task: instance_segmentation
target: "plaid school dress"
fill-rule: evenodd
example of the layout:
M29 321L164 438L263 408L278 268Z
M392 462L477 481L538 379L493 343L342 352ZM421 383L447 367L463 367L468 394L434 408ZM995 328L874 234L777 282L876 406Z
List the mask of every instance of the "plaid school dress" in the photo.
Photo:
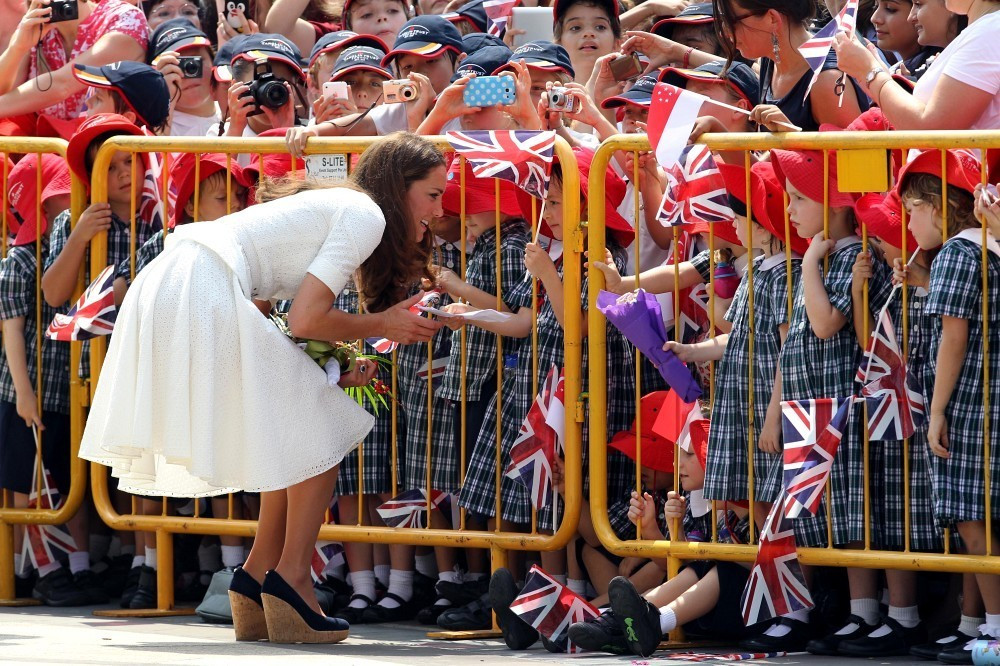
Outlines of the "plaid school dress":
M165 235L165 231L158 231L137 249L135 263L135 270L136 276L144 268L164 250ZM125 279L126 284L130 286L132 281L131 268L131 259L127 258L119 263L116 272L115 277Z
M397 381L400 404L406 424L400 481L400 491L427 487L428 405L428 377L431 377L432 407L430 420L431 431L432 489L453 493L458 490L460 462L453 431L453 411L447 401L441 395L441 384L445 370L436 374L433 369L442 363L450 365L453 331L443 326L435 335L431 342L400 346L397 351ZM432 258L434 263L457 271L460 264L460 248L451 242L441 242L435 247ZM444 293L440 306L447 305L451 301ZM433 357L429 362L428 355L429 345Z
M132 253L132 243L130 222L112 213L111 225L107 233L107 265L120 267L122 263L128 264ZM49 240L49 253L44 262L45 271L49 268L65 247L70 234L70 210L61 213L54 219ZM136 220L135 248L140 248L153 236L160 232L158 217L155 225ZM84 341L79 372L81 378L90 378L89 342ZM85 278L88 282L96 278L104 267L89 266L89 253L84 257Z
M824 277L824 285L831 304L845 316L846 322L842 329L829 339L820 339L813 332L806 312L804 291L801 279L796 287L793 310L786 342L780 352L783 400L802 400L824 398L846 399L855 394L854 380L862 351L855 334L852 317L852 270L857 255L862 249L858 236L848 236L837 241L828 258L829 267ZM863 468L861 438L861 409L854 409L846 427L831 470L830 481L833 500L832 520L834 544L839 545L862 540L864 536L863 487ZM799 546L827 546L826 500L825 496L816 516L798 517L795 522L796 540Z
M45 329L59 310L42 301L42 321L36 320L36 304L37 264L34 244L8 248L8 254L0 263L0 321L24 316L24 332L27 370L33 388L37 387L38 372L37 339L39 328ZM42 349L42 411L69 415L69 345L45 337L43 332ZM16 404L17 400L12 377L4 354L4 361L0 366L0 400ZM47 251L43 242L42 252L43 262Z
M784 253L755 259L753 270L753 319L749 310L749 273L745 272L725 318L733 324L723 357L718 364L709 438L705 480L705 497L716 500L749 500L747 454L748 432L748 375L750 360L748 353L749 332L752 328L754 336L753 381L754 419L754 494L756 501L775 502L782 486L782 455L765 453L757 446L773 390L781 348L779 327L788 321L787 263ZM792 284L798 283L800 276L800 258L792 259Z
M902 550L905 545L904 470L904 447L902 441L872 441L869 474L872 522L880 536L879 548L891 550ZM873 277L869 282L869 306L875 321L888 300L888 313L894 325L895 337L902 353L904 337L907 341L906 363L908 371L920 378L928 361L928 322L925 313L927 291L921 288L908 287L908 332L903 331L903 300L900 288L894 291L891 283L892 269L884 260L873 259ZM943 532L934 518L926 440L927 424L925 420L909 439L908 450L910 497L910 549L918 551L940 551L943 546Z
M983 368L987 361L983 354L984 323L982 317L982 250L979 240L980 230L959 233L945 243L931 265L929 293L925 308L930 324L929 362L925 364L925 386L933 387L936 361L942 340L942 317L946 316L968 320L968 341L966 355L945 413L950 455L948 460L930 455L931 481L934 492L934 513L942 524L985 520L984 448L983 433L986 424L983 397L984 389L990 392L989 428L991 437L989 466L991 470L1000 470L1000 445L996 445L1000 427L1000 361L1000 250L990 238L987 266L989 317L989 387L983 387ZM991 479L991 507L993 519L1000 515L1000 480L994 472Z

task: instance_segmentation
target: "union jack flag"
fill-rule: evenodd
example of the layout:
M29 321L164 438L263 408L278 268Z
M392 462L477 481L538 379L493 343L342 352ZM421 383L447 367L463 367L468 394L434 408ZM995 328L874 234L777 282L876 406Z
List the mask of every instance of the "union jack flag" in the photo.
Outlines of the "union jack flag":
M801 45L798 49L813 71L813 75L807 87L805 97L807 97L821 72L824 64L828 56L837 33L843 31L849 39L853 39L855 31L858 9L858 0L848 0L837 16Z
M732 223L734 214L728 203L728 196L724 180L708 148L700 144L693 144L684 149L678 161L667 169L668 184L656 218L665 226L673 226L698 222L713 223L717 222Z
M552 165L555 140L555 131L524 131L520 130L498 131L448 131L448 140L455 151L466 158L471 165L475 176L479 178L498 178L511 181L531 195L542 199L546 197Z
M533 504L537 510L548 505L552 499L552 466L561 449L564 438L564 380L562 372L557 372L557 365L552 365L541 389L520 427L518 436L510 451L511 462L505 472L507 477L520 483L529 490Z
M104 335L111 335L117 315L114 299L114 266L109 265L104 269L93 283L89 285L77 302L67 314L57 313L45 332L50 339L62 341L84 340Z
M324 579L324 571L329 567L335 567L345 562L343 546L339 542L322 541L318 541L314 550L311 563L311 575L314 583L321 583Z
M412 489L405 491L376 508L378 513L387 526L401 528L422 528L426 526L427 497L423 489ZM448 494L437 490L431 490L431 508L438 508L445 499Z
M29 562L37 569L57 562L61 556L65 557L78 550L74 539L65 527L61 525L27 524L25 528L26 537L23 544L23 551L27 551L27 558L22 557L22 562ZM62 499L49 470L44 469L40 500L38 489L34 487L29 494L28 508L57 509L62 505ZM34 463L33 480L38 478L38 459Z
M797 611L812 608L814 604L805 581L798 561L792 520L788 515L790 505L796 500L782 492L778 501L773 504L761 533L757 557L742 595L741 605L744 624L748 626Z
M796 518L804 512L814 516L818 507L853 404L853 397L841 400L828 398L797 401L781 401L784 449L784 487L788 497L788 518Z
M384 338L379 338L371 337L364 340L378 353L387 354L392 352L398 347L398 343Z
M425 292L419 301L413 305L409 307L409 311L420 316L430 316L422 311L420 307L436 307L440 304L441 298L441 291L436 289ZM370 345L377 353L387 354L392 352L398 347L398 343L384 338L370 337L365 339L366 343ZM426 376L426 369L424 369L424 376ZM433 375L437 375L436 369Z
M485 0L482 6L488 18L488 34L502 38L506 30L506 25L511 15L513 8L519 4L519 0Z
M866 361L858 371L864 385L860 394L867 404L869 436L871 440L900 440L912 436L916 428L923 423L926 417L926 408L922 392L915 378L908 372L895 337L894 327L886 307L881 312L866 353Z
M599 614L596 608L571 590L554 579L538 566L532 565L521 593L510 605L510 610L545 637L568 652L580 652L568 639L568 629L571 624L596 618Z

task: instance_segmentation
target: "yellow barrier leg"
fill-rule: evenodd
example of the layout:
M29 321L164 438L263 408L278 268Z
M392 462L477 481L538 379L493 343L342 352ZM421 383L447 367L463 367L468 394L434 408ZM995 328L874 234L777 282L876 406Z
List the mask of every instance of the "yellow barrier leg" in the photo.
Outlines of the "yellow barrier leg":
M491 629L479 630L428 632L427 637L432 639L447 640L467 640L497 638L501 637L502 633L497 625L495 616L493 616L493 625ZM491 553L491 572L503 567L507 567L507 552L503 549L493 545L490 549Z
M93 615L101 617L141 618L179 616L194 615L194 607L173 608L174 598L173 534L165 530L156 530L157 563L157 608L149 609L128 609L102 610L94 611Z
M14 550L14 526L10 523L0 520L0 607L11 607L40 605L40 602L32 598L17 599L15 595Z

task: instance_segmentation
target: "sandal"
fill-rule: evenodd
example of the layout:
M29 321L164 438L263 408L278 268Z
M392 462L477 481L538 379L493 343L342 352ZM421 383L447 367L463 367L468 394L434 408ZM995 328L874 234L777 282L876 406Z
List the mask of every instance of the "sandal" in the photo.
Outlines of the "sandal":
M335 617L345 620L350 624L360 624L365 622L364 617L364 612L375 605L375 602L364 594L356 593L350 597L350 603L357 599L364 601L368 605L360 608L348 605L336 613Z

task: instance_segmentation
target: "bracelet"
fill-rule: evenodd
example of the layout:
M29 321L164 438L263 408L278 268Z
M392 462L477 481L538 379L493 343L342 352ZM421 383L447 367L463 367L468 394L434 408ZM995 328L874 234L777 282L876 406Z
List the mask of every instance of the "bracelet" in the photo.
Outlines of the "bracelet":
M693 51L695 50L694 47L689 47L685 52L683 56L682 63L682 68L687 69L690 65L690 57Z
M878 88L877 94L869 88L869 92L873 95L875 104L881 109L880 97L881 93L885 86L892 79L889 75Z

